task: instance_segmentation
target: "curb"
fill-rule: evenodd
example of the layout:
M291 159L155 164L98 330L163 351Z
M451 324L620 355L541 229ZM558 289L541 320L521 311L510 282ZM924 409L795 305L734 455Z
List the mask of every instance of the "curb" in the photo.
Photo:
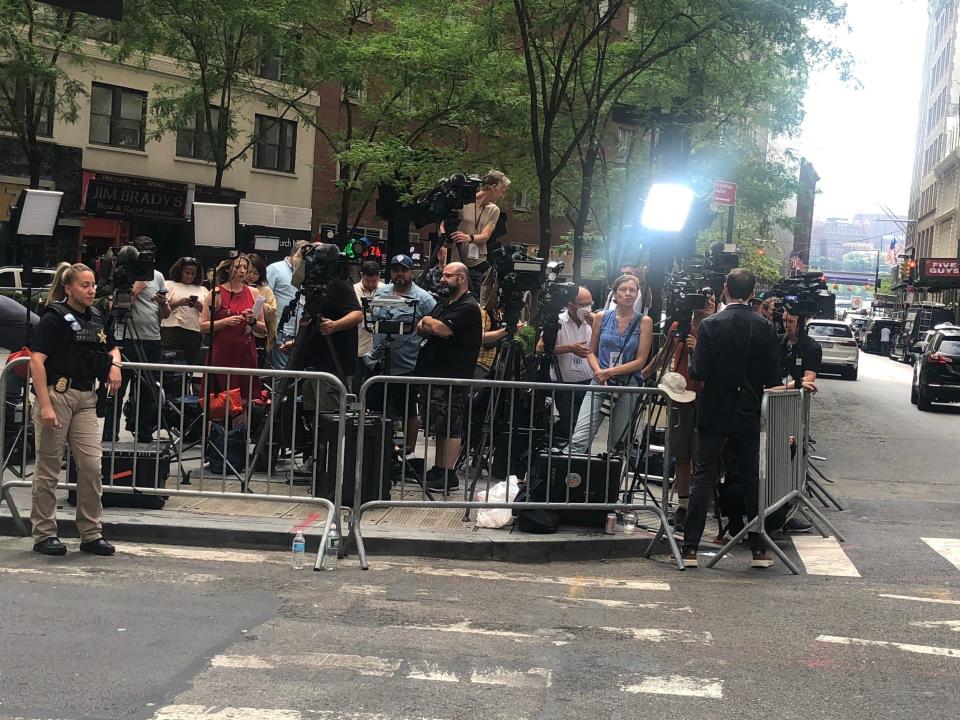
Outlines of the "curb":
M642 558L651 536L645 533L635 537L620 535L576 536L566 533L550 536L533 536L505 534L500 538L477 534L473 537L454 537L434 531L378 533L372 530L364 534L364 545L370 560L380 556L428 557L445 559L521 563L539 563L567 560L597 560L619 558ZM183 526L157 523L111 522L104 520L104 535L111 540L207 547L227 547L243 549L286 551L291 537L289 532L276 530L253 530L224 527ZM59 535L65 538L79 538L75 520L58 519ZM13 520L8 516L0 516L0 536L18 536ZM305 532L308 552L316 552L319 546L320 532ZM662 539L654 548L653 555L670 553L668 544ZM355 555L352 541L344 539L351 556ZM30 528L30 518L24 518L24 523Z

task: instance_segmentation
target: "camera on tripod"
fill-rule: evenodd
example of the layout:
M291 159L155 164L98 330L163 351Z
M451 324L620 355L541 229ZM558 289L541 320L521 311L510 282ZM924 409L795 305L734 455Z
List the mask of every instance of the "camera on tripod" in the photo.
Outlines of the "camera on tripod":
M142 251L130 243L115 250L111 249L98 259L98 297L113 296L113 310L124 311L132 307L132 287L134 282L142 281L147 282L153 280L156 262L154 253Z
M481 177L477 175L467 175L463 173L454 173L450 177L441 179L435 187L422 194L417 198L416 202L419 207L439 219L446 221L455 216L457 212L465 205L474 202L481 183Z
M364 315L363 323L365 329L376 334L389 335L403 335L412 334L416 328L417 307L420 301L412 298L402 297L380 296L362 300ZM405 317L409 314L414 320L405 320L401 317L395 317L399 312Z
M323 291L330 282L345 279L347 275L347 258L336 245L323 243L305 245L301 250L298 258L293 259L296 267L291 283L302 290L305 295Z
M792 314L813 318L818 317L833 317L833 296L828 292L826 283L820 271L802 273L793 277L780 279L769 294L781 298L776 307L777 317L781 316L784 308Z

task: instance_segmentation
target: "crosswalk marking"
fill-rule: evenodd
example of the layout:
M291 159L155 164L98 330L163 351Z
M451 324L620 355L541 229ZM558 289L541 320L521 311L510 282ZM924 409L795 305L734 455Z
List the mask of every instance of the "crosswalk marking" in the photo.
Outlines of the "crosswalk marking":
M846 645L852 645L874 647L888 647L911 653L960 658L960 649L903 643L825 635L821 635L816 638L818 642Z
M954 600L937 598L908 596L902 595L880 593L878 597L890 599L894 599L928 603L954 605L960 605L960 600Z
M850 560L841 546L834 537L823 537L811 535L794 535L791 540L803 564L807 574L841 577L862 577Z
M716 678L700 678L671 675L669 676L641 676L638 681L621 680L620 689L624 692L639 694L646 694L669 695L715 699L723 699L723 682Z
M915 621L910 623L911 625L923 628L934 629L941 627L945 627L955 632L960 633L960 620L943 620L941 621Z
M627 637L634 640L657 643L674 642L685 644L699 644L708 645L712 644L712 634L707 631L700 632L681 629L644 628L628 628L600 627L596 629L612 634Z
M210 706L186 704L165 706L156 711L150 720L440 720L436 718L393 716L379 713L327 710L307 710L302 712L288 709Z
M538 634L524 633L513 631L489 629L476 627L467 619L459 623L444 625L394 625L389 627L397 629L472 635L481 635L501 638L520 643L526 640L550 642L558 646L567 644L575 637L572 633L561 630L545 629Z
M960 571L960 539L946 538L921 538L924 542L958 569Z

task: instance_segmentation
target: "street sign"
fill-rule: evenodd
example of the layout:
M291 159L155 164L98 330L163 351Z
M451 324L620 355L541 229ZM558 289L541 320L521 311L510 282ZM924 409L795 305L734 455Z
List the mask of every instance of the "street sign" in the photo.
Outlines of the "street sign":
M718 205L728 206L732 207L736 205L736 201L737 187L736 183L725 181L717 181L714 185L714 189L713 202Z
M960 288L960 262L955 258L920 258L919 263L919 284L928 287L939 289Z

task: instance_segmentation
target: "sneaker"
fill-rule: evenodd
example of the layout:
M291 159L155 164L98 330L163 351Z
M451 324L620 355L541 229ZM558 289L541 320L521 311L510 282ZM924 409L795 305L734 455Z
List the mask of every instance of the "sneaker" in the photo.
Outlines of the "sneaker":
M698 561L697 552L695 549L683 548L681 550L681 558L684 568L698 568Z
M810 532L813 528L812 524L798 517L796 517L789 520L784 527L784 532L794 534L798 534Z
M772 558L768 555L766 550L761 549L759 550L752 550L751 568L756 568L763 569L771 567L773 564Z
M427 482L427 488L432 491L437 491L441 492L448 491L453 491L459 489L459 479L455 471L451 470L446 470L446 481L444 478L444 471L437 468L437 473L432 477L428 477Z
M674 534L683 534L685 524L687 517L687 508L679 507L674 514L673 523L673 528Z

